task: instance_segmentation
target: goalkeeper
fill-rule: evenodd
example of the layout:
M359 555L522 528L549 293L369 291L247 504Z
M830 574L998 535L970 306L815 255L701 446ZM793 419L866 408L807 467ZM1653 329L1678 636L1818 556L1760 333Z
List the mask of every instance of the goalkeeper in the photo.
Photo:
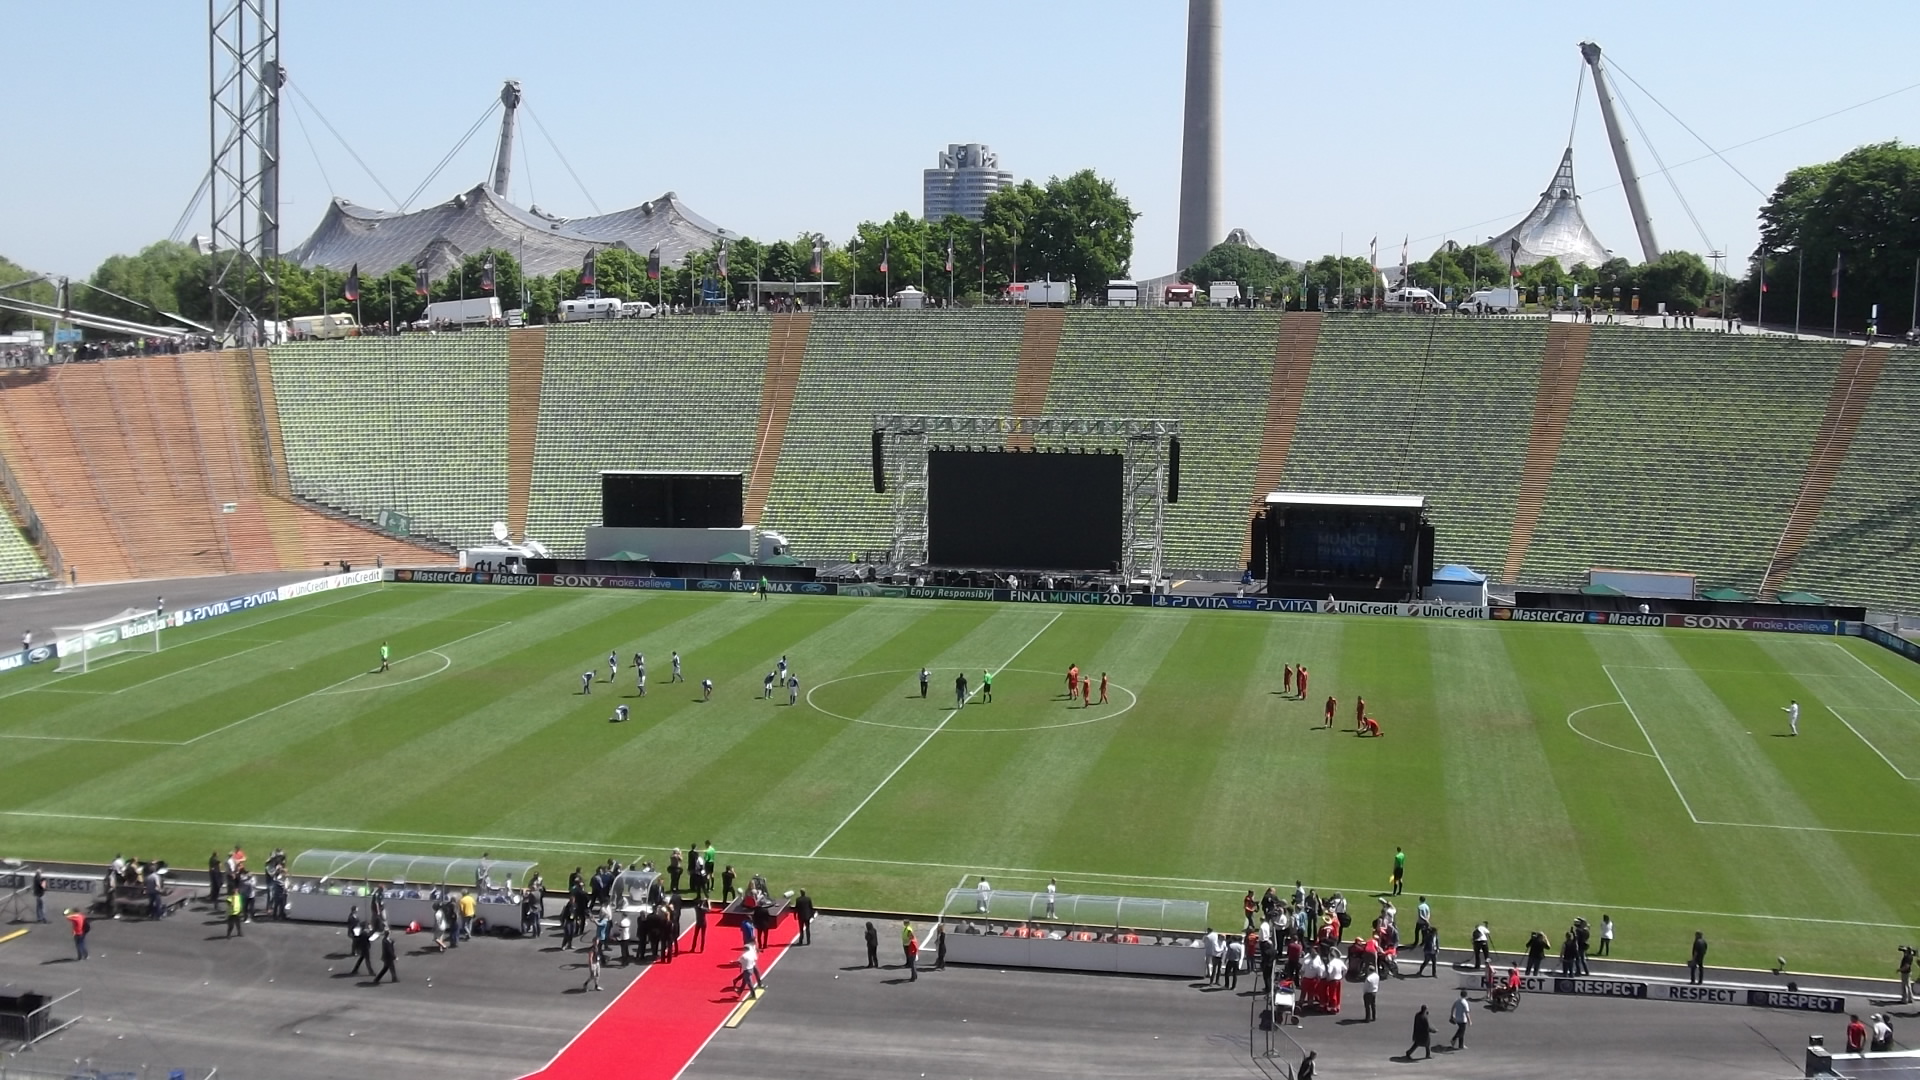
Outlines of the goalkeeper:
M388 643L383 641L379 651L380 663L378 671L383 672L389 671L390 667L390 647Z

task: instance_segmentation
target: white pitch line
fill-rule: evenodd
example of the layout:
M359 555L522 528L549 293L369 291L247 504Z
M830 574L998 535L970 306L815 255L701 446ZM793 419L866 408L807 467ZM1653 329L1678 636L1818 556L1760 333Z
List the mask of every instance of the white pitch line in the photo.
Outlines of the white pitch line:
M0 817L203 828L231 831L298 833L360 836L429 841L536 851L565 849L605 853L623 850L666 850L666 845L576 841L495 836L470 836L329 826L309 826L67 813L55 811L0 810ZM741 851L732 853L742 858L848 864L893 868L963 871L961 880L983 872L995 875L1184 887L1202 886L1238 895L1246 886L1245 881L1110 873L1106 872L880 859L851 856L823 856ZM1917 929L1907 924L1739 912L1702 911L1586 901L1427 893L1430 898L1466 902L1516 904L1565 908L1590 908L1823 925L1856 926L1906 930ZM1809 827L1749 825L1743 823L1701 822L1705 825L1834 831ZM1920 833L1875 834L1920 840ZM1369 895L1369 888L1348 887L1338 891ZM1316 884L1315 888L1325 893L1336 887Z
M1907 774L1896 765L1872 742L1862 734L1843 716L1830 706L1826 706L1827 710L1842 722L1865 746L1871 750L1899 776L1904 780L1912 781L1916 778Z
M867 796L808 853L809 857L816 855L867 805L872 801L909 762L936 737L960 710L957 706L947 714L880 782ZM1047 622L1004 662L993 670L996 674L1008 667L1035 641L1049 629L1065 612L1056 612Z
M284 644L284 641L268 641L238 652L221 656L210 660L173 671L105 693L118 694L143 687L171 677L228 660L275 645Z
M1647 730L1608 666L1603 664L1602 669L1636 724L1640 729L1650 748L1655 759L1660 765L1690 818L1696 824L1701 824L1701 819L1692 811L1689 803Z
M320 696L364 676L367 672L359 672L354 675L330 685L275 705L249 716L175 744L179 746L188 746L316 696ZM441 649L446 649L477 636L511 624L509 620L437 647Z
M1916 698L1860 657L1837 642L1828 642L1837 649L1913 703L1916 707L1920 707L1920 700Z
M1588 740L1604 747L1639 756L1653 758L1653 754L1628 748L1604 741L1588 734L1573 724L1574 716L1596 709L1619 705L1624 706L1627 702L1621 701L1594 704L1574 710L1566 716L1566 725L1575 733Z

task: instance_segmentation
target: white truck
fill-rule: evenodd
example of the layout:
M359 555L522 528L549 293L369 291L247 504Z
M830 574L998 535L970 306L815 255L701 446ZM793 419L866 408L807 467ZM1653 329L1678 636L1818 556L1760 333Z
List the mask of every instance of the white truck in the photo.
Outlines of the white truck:
M1383 307L1387 310L1399 311L1428 312L1444 311L1446 306L1443 300L1427 289L1409 286L1388 290L1383 300Z
M359 331L353 315L348 313L296 317L285 321L286 336L292 340L311 339L329 339L344 338L356 335Z
M1522 309L1521 290L1509 287L1481 289L1467 296L1460 304L1460 310L1473 313L1509 314L1518 312Z
M1242 290L1236 281L1213 281L1207 287L1207 298L1210 305L1231 305L1239 303L1242 298Z
M1140 302L1139 286L1135 281L1123 279L1109 280L1106 289L1106 307L1138 307Z
M657 313L653 304L642 301L623 301L613 297L567 300L561 303L561 322L575 322L635 318L651 318Z
M494 324L502 318L498 298L488 297L430 303L420 319L413 324L415 329L430 329L446 325L465 326L482 326Z
M1029 281L1024 283L1024 288L1015 294L1016 298L1023 301L1030 306L1047 306L1064 307L1070 303L1070 284L1065 281Z

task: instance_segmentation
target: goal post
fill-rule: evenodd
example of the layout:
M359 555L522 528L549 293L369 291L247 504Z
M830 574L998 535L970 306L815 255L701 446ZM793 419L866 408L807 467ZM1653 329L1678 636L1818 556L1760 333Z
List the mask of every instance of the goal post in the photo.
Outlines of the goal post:
M55 638L59 654L57 672L86 672L94 665L112 656L132 652L158 652L161 646L161 631L166 618L155 609L129 609L113 617L93 623L55 628Z

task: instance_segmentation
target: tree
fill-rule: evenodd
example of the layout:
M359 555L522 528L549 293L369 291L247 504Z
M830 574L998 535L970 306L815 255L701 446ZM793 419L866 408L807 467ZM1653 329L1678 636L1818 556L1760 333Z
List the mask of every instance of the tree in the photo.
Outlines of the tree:
M466 255L454 272L432 284L430 298L433 302L498 297L502 310L520 307L522 300L522 275L519 261L509 252L490 249L485 251ZM489 255L494 260L493 290L483 288ZM339 290L335 289L333 295L338 296Z
M1367 260L1359 256L1345 257L1326 255L1305 265L1283 285L1283 290L1295 297L1287 306L1305 310L1319 310L1323 295L1326 310L1333 310L1337 305L1367 293L1376 277Z
M1459 300L1480 288L1505 286L1508 282L1508 258L1483 244L1466 246L1450 241L1438 248L1426 261L1414 263L1409 269L1412 283L1444 297L1446 288L1452 287L1455 300Z
M137 255L111 255L90 275L89 282L98 290L85 295L78 306L97 313L144 323L156 322L156 312L174 312L196 317L205 314L211 306L203 282L209 281L208 267L209 257L198 254L185 244L162 240L141 250Z
M52 306L58 306L57 286L51 282L39 282L32 285L9 289L0 294L10 298ZM50 334L53 325L48 321L0 308L0 335L28 329L39 329ZM33 273L0 256L0 288L34 277Z
M1128 275L1133 245L1133 226L1139 215L1111 183L1086 169L1065 178L1050 178L1044 187L1028 181L990 195L974 243L982 232L986 237L988 289L998 291L1013 279L1072 279L1083 289L1100 289L1106 281ZM961 259L956 241L956 264Z
M1864 327L1873 304L1881 304L1881 332L1898 332L1908 321L1914 280L1916 261L1920 256L1920 148L1895 141L1861 146L1835 161L1794 170L1783 179L1760 212L1761 236L1753 256L1754 266L1739 298L1744 309L1752 312L1758 299L1758 277L1763 272L1775 295L1798 296L1808 321L1817 327L1834 319L1831 278L1837 258L1842 261L1839 307L1840 322L1851 327ZM1796 280L1804 265L1805 281Z
M1278 296L1284 287L1297 282L1297 273L1272 252L1240 244L1223 242L1213 248L1181 273L1181 280L1195 284L1203 294L1213 281L1235 281L1241 286L1243 296L1254 298Z

